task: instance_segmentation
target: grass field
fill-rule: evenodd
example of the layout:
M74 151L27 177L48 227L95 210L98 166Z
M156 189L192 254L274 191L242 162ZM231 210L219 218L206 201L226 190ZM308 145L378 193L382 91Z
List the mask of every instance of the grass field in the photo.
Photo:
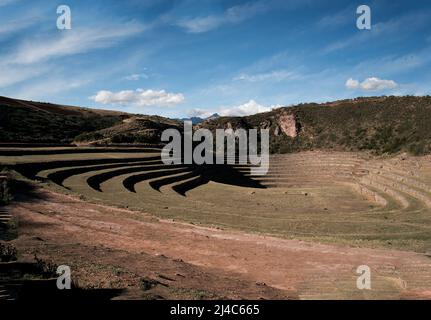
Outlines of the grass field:
M77 194L89 200L151 213L159 217L212 226L314 241L344 243L357 246L397 248L425 252L431 248L431 168L426 157L416 157L372 158L366 154L335 152L308 152L286 155L275 155L271 157L269 174L262 177L250 177L248 166L219 166L215 168L180 165L166 166L159 160L159 154L153 150L105 150L92 152L87 149L71 149L61 152L56 148L51 150L43 149L21 150L21 154L3 149L0 162L8 165L29 178L45 182L54 188Z

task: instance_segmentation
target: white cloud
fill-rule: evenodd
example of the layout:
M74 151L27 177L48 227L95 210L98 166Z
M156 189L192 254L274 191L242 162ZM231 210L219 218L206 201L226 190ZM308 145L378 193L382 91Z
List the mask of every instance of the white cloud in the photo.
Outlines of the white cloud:
M125 80L132 81L137 81L143 79L148 79L148 75L147 75L143 73L139 74L132 74L125 77L124 78Z
M360 84L358 80L355 80L351 78L350 78L346 81L345 86L349 89L358 89L360 86Z
M277 70L270 72L266 73L252 74L240 74L240 75L233 78L233 80L237 81L241 81L256 82L269 80L272 81L281 81L287 79L291 79L295 77L295 73L284 70Z
M267 112L277 108L281 107L281 105L277 105L265 106L258 103L254 100L250 100L243 104L235 106L228 107L224 106L215 109L217 111L213 111L206 109L195 108L195 109L188 110L187 115L190 117L194 117L207 118L211 116L215 113L219 114L221 116L246 116L264 112Z
M263 112L266 112L278 106L274 106L268 107L258 104L255 100L251 100L241 105L226 108L222 107L219 113L222 116L245 116Z
M362 82L359 82L359 81L351 78L346 81L345 86L349 89L355 90L359 89L367 91L375 91L389 89L393 89L397 87L398 87L398 85L395 81L391 80L388 80L380 79L376 77L371 77L366 79Z
M154 106L173 106L182 103L185 99L183 94L179 93L169 93L164 90L157 91L151 90L135 89L137 90L125 90L117 92L113 92L105 90L100 91L94 96L89 98L93 100L98 103L105 104L129 104L141 107Z
M263 1L259 1L257 2L251 2L231 7L224 12L223 14L219 15L210 15L201 17L191 18L187 18L179 20L176 25L184 29L190 33L201 33L209 31L217 28L225 24L232 24L239 23L243 21L251 18L258 14L265 12L269 6Z

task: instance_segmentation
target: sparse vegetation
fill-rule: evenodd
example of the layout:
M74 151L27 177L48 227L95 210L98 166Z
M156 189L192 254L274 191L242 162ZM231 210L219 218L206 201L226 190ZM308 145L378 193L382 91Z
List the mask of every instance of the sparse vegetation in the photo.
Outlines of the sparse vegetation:
M1 262L5 262L16 261L17 259L17 249L12 245L8 243L4 242L0 242L0 260Z
M237 128L270 128L270 152L275 153L286 153L319 149L326 150L360 151L365 150L378 154L390 154L405 151L418 155L431 153L431 133L428 126L431 121L431 97L397 97L391 96L352 99L320 104L311 103L288 107L246 117L221 117L206 121L198 126L211 129L232 127ZM156 116L140 116L123 113L61 106L34 102L26 102L0 97L0 142L72 143L127 144L134 143L159 144L161 132L167 128L176 128L181 130L181 125L178 121ZM298 136L292 138L283 133L279 121L282 114L294 114Z
M235 117L224 117L205 122L201 126L214 130L216 128L225 128L230 125L234 128L269 128L271 133L270 138L271 153L281 153L303 151L319 149L324 150L357 151L366 150L378 154L392 154L402 151L406 151L418 155L431 153L431 132L428 127L431 122L431 96L415 97L410 96L402 97L383 97L359 98L351 100L345 100L321 104L310 103L286 108L281 108L268 112L241 118ZM280 116L286 113L295 115L298 136L290 138L281 133L279 120Z
M99 130L99 131L81 134L75 138L75 142L95 142L99 141L103 144L132 144L136 143L143 144L160 144L162 131L168 128L176 128L182 130L179 122L165 118L156 116L140 116L138 117L132 117L123 122L111 127Z
M92 132L104 128L110 127L120 122L130 116L124 113L72 107L68 107L50 104L27 101L16 100L3 97L0 97L0 142L24 143L71 143L75 137L85 132Z
M45 278L49 278L56 277L57 275L56 271L57 271L58 266L54 263L51 261L47 261L36 256L35 254L34 258L36 265L36 266L39 271L41 277Z
M6 171L2 170L1 172L0 170L0 205L4 205L9 203L13 198L12 193L10 189L10 184L9 177Z

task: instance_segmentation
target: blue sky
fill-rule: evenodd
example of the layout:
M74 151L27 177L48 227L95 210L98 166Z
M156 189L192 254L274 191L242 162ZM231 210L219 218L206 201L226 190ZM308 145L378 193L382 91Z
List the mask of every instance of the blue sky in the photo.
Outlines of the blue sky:
M206 116L216 111L224 115L244 115L302 102L321 102L360 96L383 95L425 95L431 92L431 1L390 1L286 0L250 1L186 0L168 1L144 0L102 1L0 0L0 95L34 100L173 117L196 115ZM356 7L365 3L371 8L372 30L359 30L356 26ZM64 4L71 8L72 30L57 30L57 7Z

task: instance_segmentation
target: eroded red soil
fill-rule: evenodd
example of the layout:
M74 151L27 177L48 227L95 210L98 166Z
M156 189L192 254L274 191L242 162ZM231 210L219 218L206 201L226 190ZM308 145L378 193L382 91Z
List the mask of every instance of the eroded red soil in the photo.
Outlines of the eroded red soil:
M35 192L38 198L25 198L11 205L11 213L17 218L19 225L19 237L13 241L23 259L31 260L34 254L57 263L71 266L73 279L82 287L95 288L128 288L122 298L202 298L254 299L341 298L347 299L376 298L392 299L413 298L431 298L431 259L422 254L400 251L370 249L312 243L203 227L158 219L148 214L88 203L73 197L38 188ZM367 264L372 270L372 290L359 290L356 286L356 267ZM148 291L143 291L140 286L142 278L156 280L160 283Z

